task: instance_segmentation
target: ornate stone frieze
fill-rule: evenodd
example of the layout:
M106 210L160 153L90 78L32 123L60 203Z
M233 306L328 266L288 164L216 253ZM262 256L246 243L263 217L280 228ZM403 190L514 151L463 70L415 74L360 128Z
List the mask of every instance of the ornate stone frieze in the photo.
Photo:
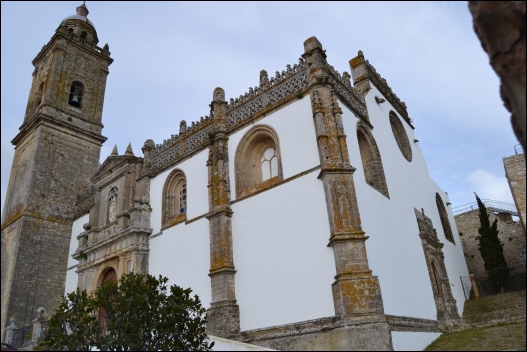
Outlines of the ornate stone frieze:
M192 122L191 126L187 127L186 123L183 121L180 127L180 133L175 135L171 135L171 138L163 141L163 143L155 145L155 147L149 149L148 158L145 153L146 162L145 173L153 175L162 170L183 157L194 152L209 143L209 134L211 131L211 123L212 119L209 116L201 117L199 122ZM148 147L145 143L145 147Z
M366 105L363 96L357 93L355 89L352 87L349 74L345 71L343 76L337 71L336 71L332 65L328 65L328 70L329 74L328 78L328 82L332 84L335 92L340 100L351 110L356 113L361 117L367 120L368 115Z
M437 311L437 320L439 329L444 330L448 330L463 325L463 321L458 312L457 308L456 301L453 297L448 275L444 261L444 255L442 249L444 245L439 241L436 231L433 227L431 219L426 216L423 209L420 211L414 208L419 230L419 235L422 242L424 252Z
M293 96L308 86L307 69L303 59L299 59L299 63L292 66L287 64L287 69L280 72L276 71L275 76L269 79L266 71L262 70L260 74L260 85L253 88L251 87L248 92L235 99L231 98L227 108L227 115L229 127L233 127L248 118L253 116L260 111L281 101L285 98Z

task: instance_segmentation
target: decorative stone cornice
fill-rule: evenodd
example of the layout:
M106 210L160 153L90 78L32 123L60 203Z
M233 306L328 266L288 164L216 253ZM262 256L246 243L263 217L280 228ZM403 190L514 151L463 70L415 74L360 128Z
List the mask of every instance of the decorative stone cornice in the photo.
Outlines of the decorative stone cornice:
M260 71L260 85L253 88L249 87L249 91L235 99L231 98L227 108L227 115L229 126L232 128L242 124L247 120L269 107L275 106L287 99L299 95L308 85L307 68L304 60L300 58L299 63L292 66L288 64L283 72L276 71L275 76L269 79L266 70Z
M228 133L242 126L251 122L253 118L275 108L293 99L302 99L311 86L319 83L315 81L310 83L306 61L300 57L298 64L286 65L286 70L276 71L274 77L269 78L267 71L263 70L260 73L259 86L250 87L246 93L241 95L237 98L231 98L228 103L223 102L226 106L226 132ZM152 177L168 168L172 165L204 148L210 144L210 135L215 133L213 118L214 112L212 108L210 116L201 117L199 121L193 122L189 127L184 120L181 124L179 134L174 134L168 139L159 144L145 144L145 169L143 173ZM345 106L367 122L368 116L364 97L352 87L349 74L345 71L343 76L330 65L326 65L327 75L324 80L332 86L336 95Z
M349 74L346 72L342 75L330 65L328 65L328 83L332 84L334 91L343 104L349 109L358 115L364 120L368 121L368 115L364 97L360 94L352 87Z
M388 84L386 79L382 78L373 65L370 64L368 60L365 60L363 53L359 50L358 56L350 60L350 65L356 91L363 96L371 89L370 82L374 84L376 88L380 91L406 122L413 128L412 121L408 116L407 107L405 103L401 101Z

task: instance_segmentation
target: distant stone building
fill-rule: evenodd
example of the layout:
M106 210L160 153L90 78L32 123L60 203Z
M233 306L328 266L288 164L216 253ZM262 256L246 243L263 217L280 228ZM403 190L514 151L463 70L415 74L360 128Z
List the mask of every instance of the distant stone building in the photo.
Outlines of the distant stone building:
M525 157L519 144L516 148L516 154L512 156L503 158L506 175L515 204L510 204L486 199L482 199L487 209L491 225L497 217L500 242L504 245L503 250L506 261L509 267L524 267L526 250L525 222L526 176ZM469 272L474 273L484 271L484 263L479 250L478 231L480 225L478 203L474 202L453 209L457 226ZM519 217L520 221L514 221L512 216Z
M130 145L122 156L116 148L101 166L97 165L102 137L101 112L108 66L111 62L108 46L97 48L97 35L83 4L74 16L67 17L33 63L36 69L25 121L15 141L16 151L2 226L2 327L14 313L25 323L30 322L38 305L55 310L60 294L79 288L93 293L104 281L132 272L167 276L171 282L194 290L207 308L209 334L283 350L378 350L424 348L444 330L461 323L464 296L458 277L468 273L448 197L431 179L405 106L361 52L349 62L352 74L339 74L327 61L322 45L314 36L304 41L304 52L298 62L271 77L262 69L257 86L235 99L226 100L223 88L213 89L210 115L188 125L183 120L178 131L159 144L149 139L143 144L143 157L135 156Z
M493 201L484 200L488 209L489 219L491 223L497 218L498 224L499 238L504 245L503 250L505 258L509 267L516 267L524 262L524 254L526 250L526 239L521 225L519 221L513 221L512 215L517 216L516 210L512 204L508 205L501 203L499 209ZM455 215L455 218L469 272L474 273L484 271L484 263L479 250L478 231L480 225L478 204L472 203L464 209L466 209Z

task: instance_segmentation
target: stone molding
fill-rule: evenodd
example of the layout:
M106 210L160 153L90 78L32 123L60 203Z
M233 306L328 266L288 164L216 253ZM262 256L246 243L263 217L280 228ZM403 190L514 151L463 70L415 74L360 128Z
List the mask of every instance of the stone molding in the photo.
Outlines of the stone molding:
M456 301L453 296L447 270L444 261L444 255L442 249L444 244L439 241L436 230L434 229L431 219L426 216L423 209L420 211L414 208L414 210L419 230L419 236L421 240L428 270L437 312L437 320L438 326L441 331L447 331L464 325L462 318L458 312Z
M406 104L400 100L400 98L396 95L388 84L386 79L382 78L373 65L370 64L368 60L365 60L362 51L358 51L358 56L350 60L350 66L356 91L363 96L371 89L370 82L374 84L376 88L377 88L396 110L409 125L413 129L412 121L409 117Z
M390 329L384 317L366 315L352 319L343 319L338 316L328 317L293 323L245 331L241 332L240 341L278 350L392 350Z
M437 321L433 320L418 318L402 316L386 315L386 318L389 325L391 331L400 331L423 332L429 332L438 333L440 332Z

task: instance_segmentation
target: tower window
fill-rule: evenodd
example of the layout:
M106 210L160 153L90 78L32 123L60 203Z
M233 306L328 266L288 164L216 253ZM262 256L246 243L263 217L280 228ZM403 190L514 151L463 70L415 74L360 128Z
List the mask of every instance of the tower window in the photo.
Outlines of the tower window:
M84 92L84 87L82 83L76 81L72 83L72 85L70 89L69 102L68 100L69 105L71 105L78 108L81 108L82 99Z
M39 87L38 92L36 94L37 106L41 105L42 99L44 88L44 83L42 82Z

